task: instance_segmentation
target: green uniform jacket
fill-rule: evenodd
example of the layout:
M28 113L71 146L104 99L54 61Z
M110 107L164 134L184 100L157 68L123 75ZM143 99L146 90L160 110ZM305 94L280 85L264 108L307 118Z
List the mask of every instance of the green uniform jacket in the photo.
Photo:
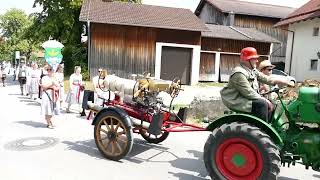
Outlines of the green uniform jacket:
M222 89L220 93L223 103L230 109L236 111L247 112L251 112L252 108L252 101L258 99L262 98L258 91L259 91L259 85L258 81L263 83L272 85L273 81L267 76L263 74L256 69L251 70L243 66L239 66L235 68L230 76L227 86Z

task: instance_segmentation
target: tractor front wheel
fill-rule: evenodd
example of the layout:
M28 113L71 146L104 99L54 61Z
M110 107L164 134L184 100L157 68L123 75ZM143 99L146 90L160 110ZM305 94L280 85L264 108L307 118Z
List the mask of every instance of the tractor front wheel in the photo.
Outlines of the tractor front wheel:
M212 179L244 180L252 180L256 179L269 180L275 180L280 171L280 154L278 148L268 135L256 126L245 123L238 122L234 122L229 124L225 124L213 131L213 132L209 137L204 148L204 162L207 170Z

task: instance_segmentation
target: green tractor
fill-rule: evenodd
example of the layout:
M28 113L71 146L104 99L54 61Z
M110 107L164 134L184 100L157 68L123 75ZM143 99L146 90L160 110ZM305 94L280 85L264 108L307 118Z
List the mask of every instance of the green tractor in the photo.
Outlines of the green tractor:
M251 180L260 179L271 180L276 179L280 171L280 165L295 165L295 163L300 163L306 166L306 170L310 167L316 171L320 171L320 88L316 87L300 87L298 98L292 101L284 101L279 94L280 89L276 88L268 93L276 92L279 98L276 109L270 122L266 122L252 115L240 113L230 113L214 121L206 128L213 132L208 138L204 148L204 158L205 165L212 179L245 180Z

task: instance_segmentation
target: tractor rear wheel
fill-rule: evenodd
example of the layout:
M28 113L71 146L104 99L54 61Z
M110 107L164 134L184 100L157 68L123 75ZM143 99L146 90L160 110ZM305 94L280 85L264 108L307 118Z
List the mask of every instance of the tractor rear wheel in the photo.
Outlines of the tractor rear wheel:
M95 142L99 150L106 158L117 161L121 159L127 155L131 151L133 143L133 133L129 122L124 118L123 118L117 113L113 111L104 111L106 112L99 113L97 117L96 123L94 129L94 136Z
M253 125L246 123L234 122L229 124L225 124L214 130L212 134L208 138L204 148L204 163L209 174L212 179L244 180L262 179L263 180L275 180L280 171L280 154L278 148L268 135L259 128Z

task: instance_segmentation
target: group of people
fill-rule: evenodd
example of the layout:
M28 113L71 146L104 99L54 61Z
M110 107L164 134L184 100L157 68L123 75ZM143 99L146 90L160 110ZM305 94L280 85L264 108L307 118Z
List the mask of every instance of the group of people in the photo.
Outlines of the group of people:
M47 123L47 127L52 129L54 126L52 122L52 117L55 115L59 115L62 105L64 101L64 86L63 67L60 65L56 71L54 71L53 66L47 65L45 70L47 71L47 75L42 77L40 85L42 91L42 95L41 110L42 114L45 115L45 119ZM77 104L79 108L82 101L83 92L84 88L84 84L82 80L81 69L80 65L74 68L74 73L70 77L69 82L70 88L65 100L66 104L67 102L66 112L70 114L70 108L72 104Z
M45 119L47 123L47 127L51 129L54 128L52 121L52 117L55 115L59 115L61 110L66 102L66 112L69 113L72 104L77 104L80 106L82 100L83 82L82 83L81 67L76 65L74 72L70 77L70 89L66 96L64 91L64 76L63 72L64 66L63 64L59 64L55 69L51 66L47 64L40 68L39 68L37 63L32 62L29 67L26 63L25 59L21 58L19 65L15 71L14 80L19 80L21 95L28 96L33 100L41 99L41 114L45 116Z

